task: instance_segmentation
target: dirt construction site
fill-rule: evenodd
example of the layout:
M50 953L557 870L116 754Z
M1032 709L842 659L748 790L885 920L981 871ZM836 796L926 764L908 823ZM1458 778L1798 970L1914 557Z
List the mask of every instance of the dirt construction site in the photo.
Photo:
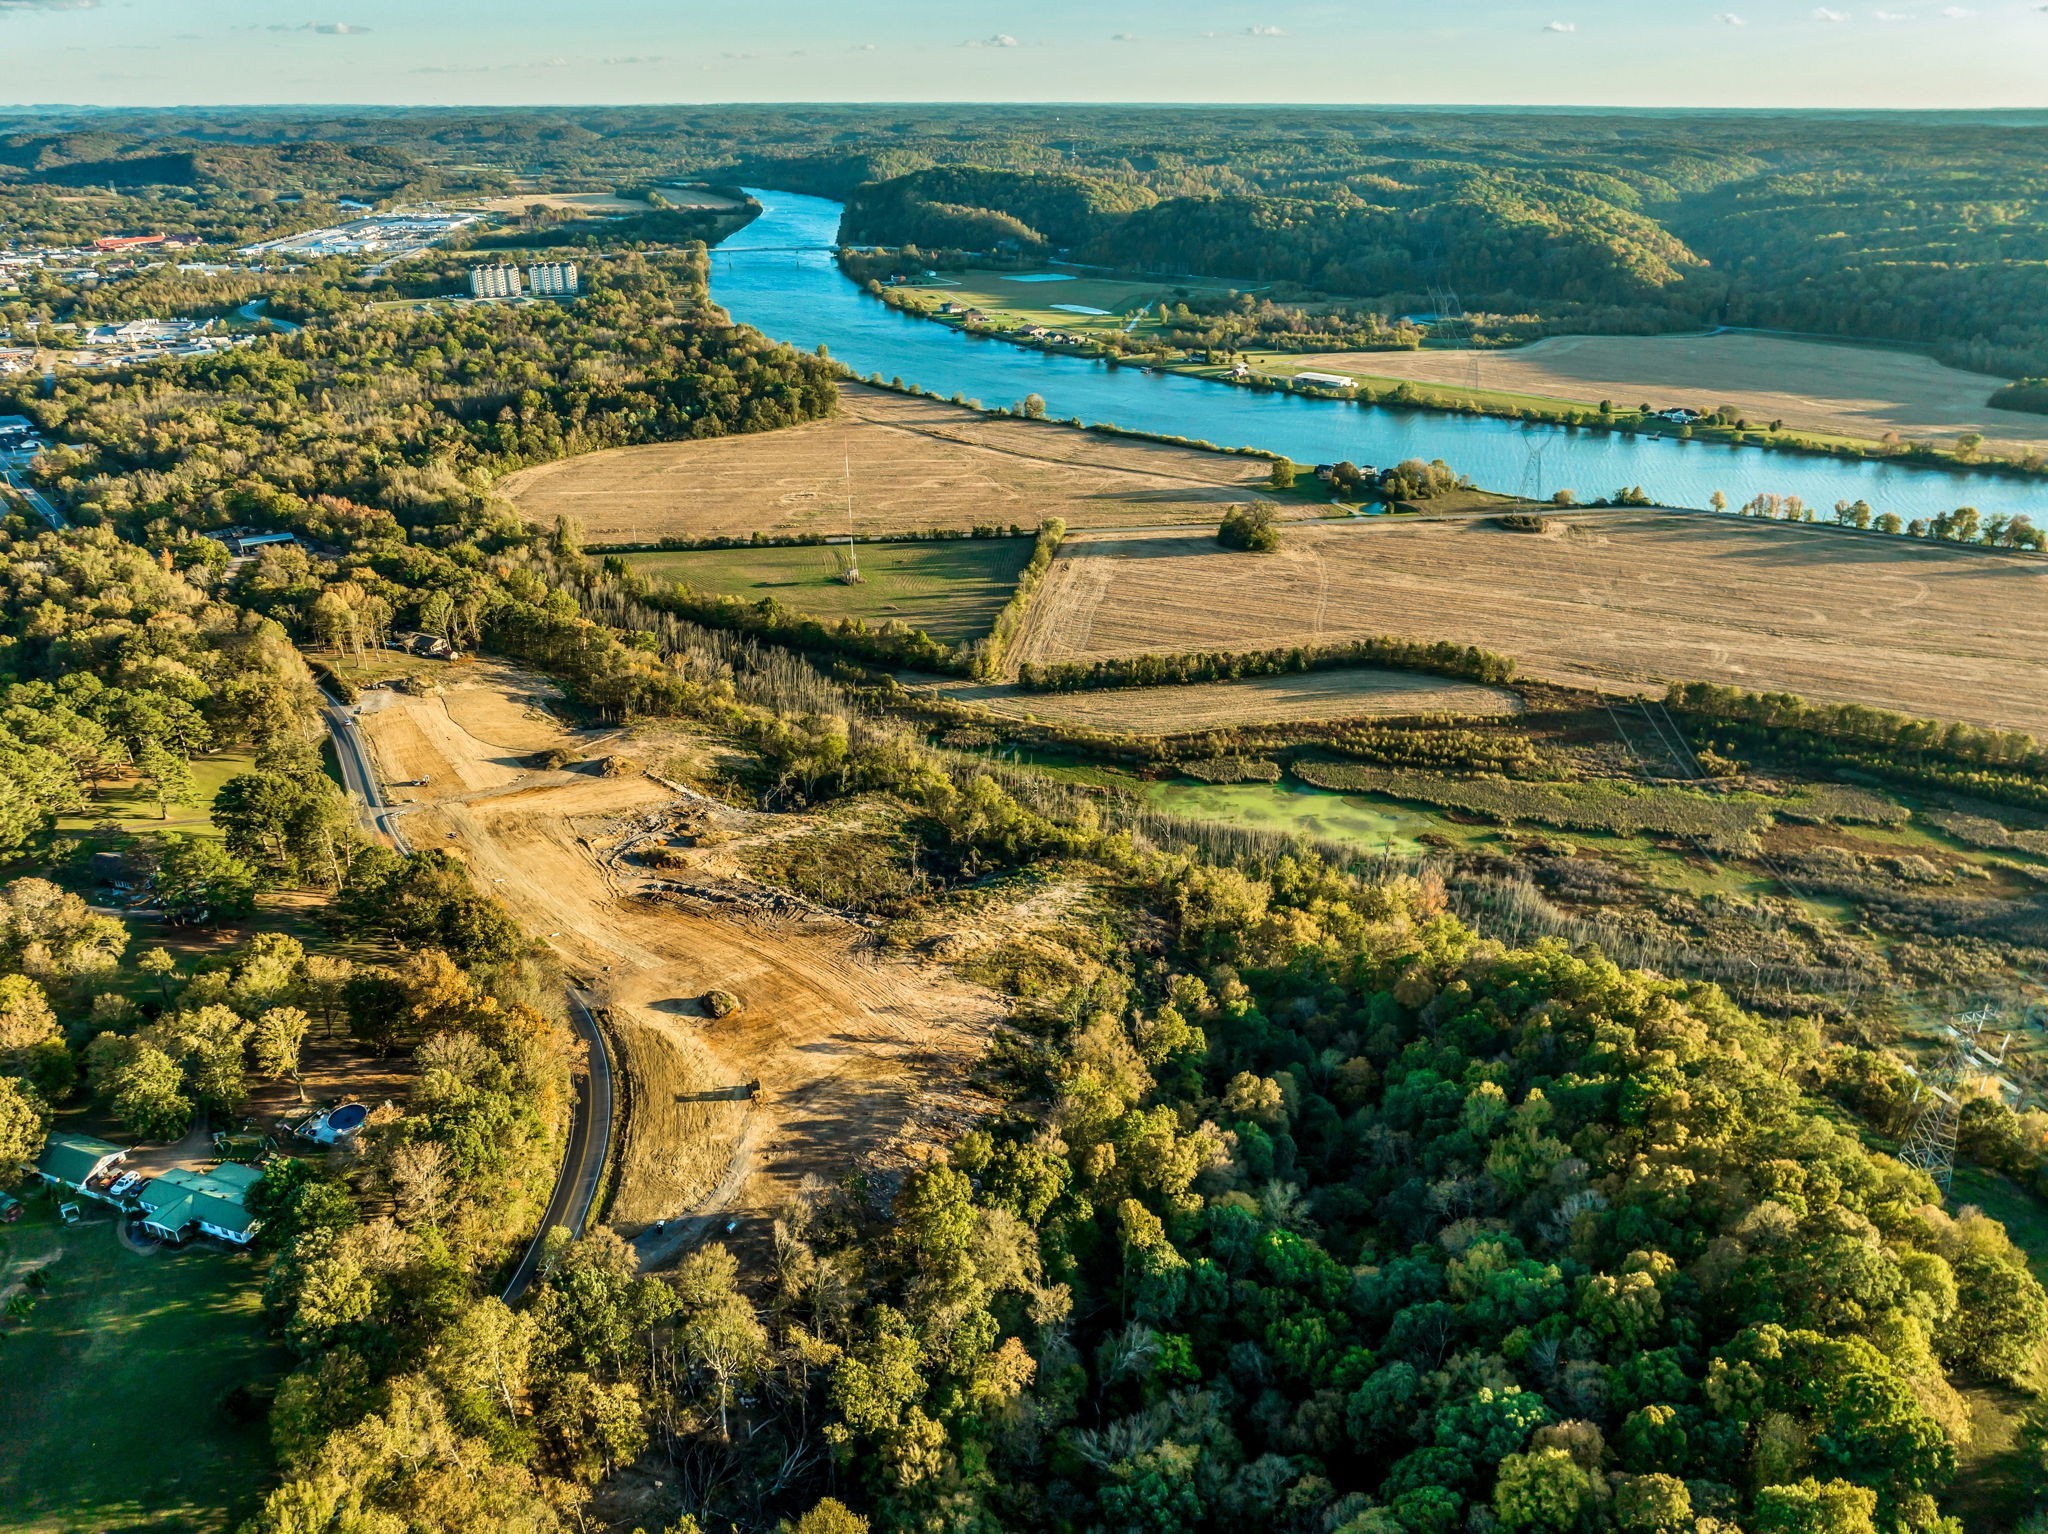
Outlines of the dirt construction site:
M862 534L1013 524L1032 529L1051 516L1087 527L1218 521L1225 506L1252 499L1271 471L1267 460L1101 435L1047 423L992 417L946 403L848 383L842 386L840 417L768 433L611 449L527 468L506 477L497 487L526 520L549 524L564 515L580 523L591 544L772 534L839 533L847 528L849 479L857 488L856 525Z
M1548 516L1541 532L1511 531L1494 518L1295 524L1273 554L1231 554L1201 531L1095 532L1067 538L1009 654L1013 662L1055 663L1151 653L1252 650L1384 635L1476 645L1512 656L1526 677L1609 691L1696 679L2048 735L2048 561L1899 537L1650 510Z
M1003 1010L999 999L932 964L883 954L862 925L746 880L737 859L749 841L789 834L804 818L738 809L650 776L613 735L575 731L554 715L555 694L534 676L488 662L460 662L424 697L381 688L363 693L358 720L411 845L453 850L533 937L546 941L602 1008L620 1069L623 1126L615 1126L610 1221L652 1261L666 1260L698 1233L737 1220L759 1235L763 1221L811 1176L835 1183L857 1167L884 1176L908 1166L983 1107L965 1079ZM715 1019L704 1002L713 989L738 997L738 1011ZM544 765L552 751L581 757L566 768Z

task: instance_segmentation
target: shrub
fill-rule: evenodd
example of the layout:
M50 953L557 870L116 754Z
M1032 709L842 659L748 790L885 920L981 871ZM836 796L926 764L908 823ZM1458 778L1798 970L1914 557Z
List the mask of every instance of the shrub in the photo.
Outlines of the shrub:
M1217 533L1218 540L1224 547L1247 552L1267 552L1277 548L1280 540L1279 518L1276 508L1267 503L1255 503L1249 507L1233 508L1224 516Z
M1252 782L1275 783L1280 779L1281 769L1278 763L1268 760L1239 757L1220 757L1185 761L1176 765L1182 775L1210 784L1228 784Z
M728 990L713 988L705 993L701 1002L707 1014L714 1019L723 1019L736 1013L742 1007L739 998Z

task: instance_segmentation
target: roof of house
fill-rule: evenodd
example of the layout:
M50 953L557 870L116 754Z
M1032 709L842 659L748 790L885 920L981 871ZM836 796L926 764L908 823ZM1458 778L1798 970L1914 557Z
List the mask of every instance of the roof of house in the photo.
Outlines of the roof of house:
M225 1164L205 1174L175 1168L154 1178L141 1189L137 1197L151 1225L175 1232L196 1221L226 1230L245 1232L255 1223L244 1205L247 1191L263 1178L260 1170L234 1164Z
M74 1186L83 1184L99 1164L111 1156L123 1153L123 1147L86 1135L63 1131L49 1133L45 1148L38 1162L38 1170L46 1176Z

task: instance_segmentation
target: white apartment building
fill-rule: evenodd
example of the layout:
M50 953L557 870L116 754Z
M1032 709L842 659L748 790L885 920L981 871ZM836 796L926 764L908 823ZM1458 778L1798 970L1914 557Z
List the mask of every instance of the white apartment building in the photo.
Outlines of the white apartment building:
M528 289L536 296L564 296L577 294L579 290L579 273L576 264L571 262L534 263L527 268Z
M509 264L472 267L469 276L471 295L476 298L507 298L520 296L522 290L521 275L517 266Z

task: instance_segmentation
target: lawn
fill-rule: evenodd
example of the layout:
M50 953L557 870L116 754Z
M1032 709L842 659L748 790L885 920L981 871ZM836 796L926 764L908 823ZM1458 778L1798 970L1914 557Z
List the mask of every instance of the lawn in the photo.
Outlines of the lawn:
M1202 293L1231 292L1228 283L1195 279L1126 279L1062 273L1012 273L979 269L948 272L944 284L919 285L909 290L935 305L950 301L983 310L992 321L1041 325L1079 335L1123 330L1134 312ZM1105 311L1098 315L1072 313L1058 304ZM1158 329L1155 317L1140 321L1139 331ZM1068 277L1064 280L1044 280L1049 276Z
M862 545L858 551L862 582L850 585L837 579L843 548L815 545L664 552L626 556L633 567L652 576L678 581L701 592L732 595L751 600L773 598L780 606L827 620L857 618L875 626L894 619L948 642L959 643L984 636L1011 595L1034 544L1028 537Z
M113 1218L95 1218L69 1228L56 1224L51 1199L35 1198L21 1223L0 1230L0 1269L48 1260L48 1288L24 1317L0 1322L0 1523L7 1534L93 1534L110 1529L199 1531L231 1528L252 1510L271 1465L263 1426L238 1424L222 1409L222 1398L236 1384L269 1384L287 1361L264 1332L255 1259L195 1249L139 1255L120 1244Z
M191 765L197 793L193 802L169 804L167 814L149 797L146 785L139 780L102 787L78 813L57 817L56 830L63 835L89 837L103 824L110 823L121 833L131 834L164 831L211 837L221 834L210 818L213 801L227 779L254 769L253 749L239 747L193 758Z

